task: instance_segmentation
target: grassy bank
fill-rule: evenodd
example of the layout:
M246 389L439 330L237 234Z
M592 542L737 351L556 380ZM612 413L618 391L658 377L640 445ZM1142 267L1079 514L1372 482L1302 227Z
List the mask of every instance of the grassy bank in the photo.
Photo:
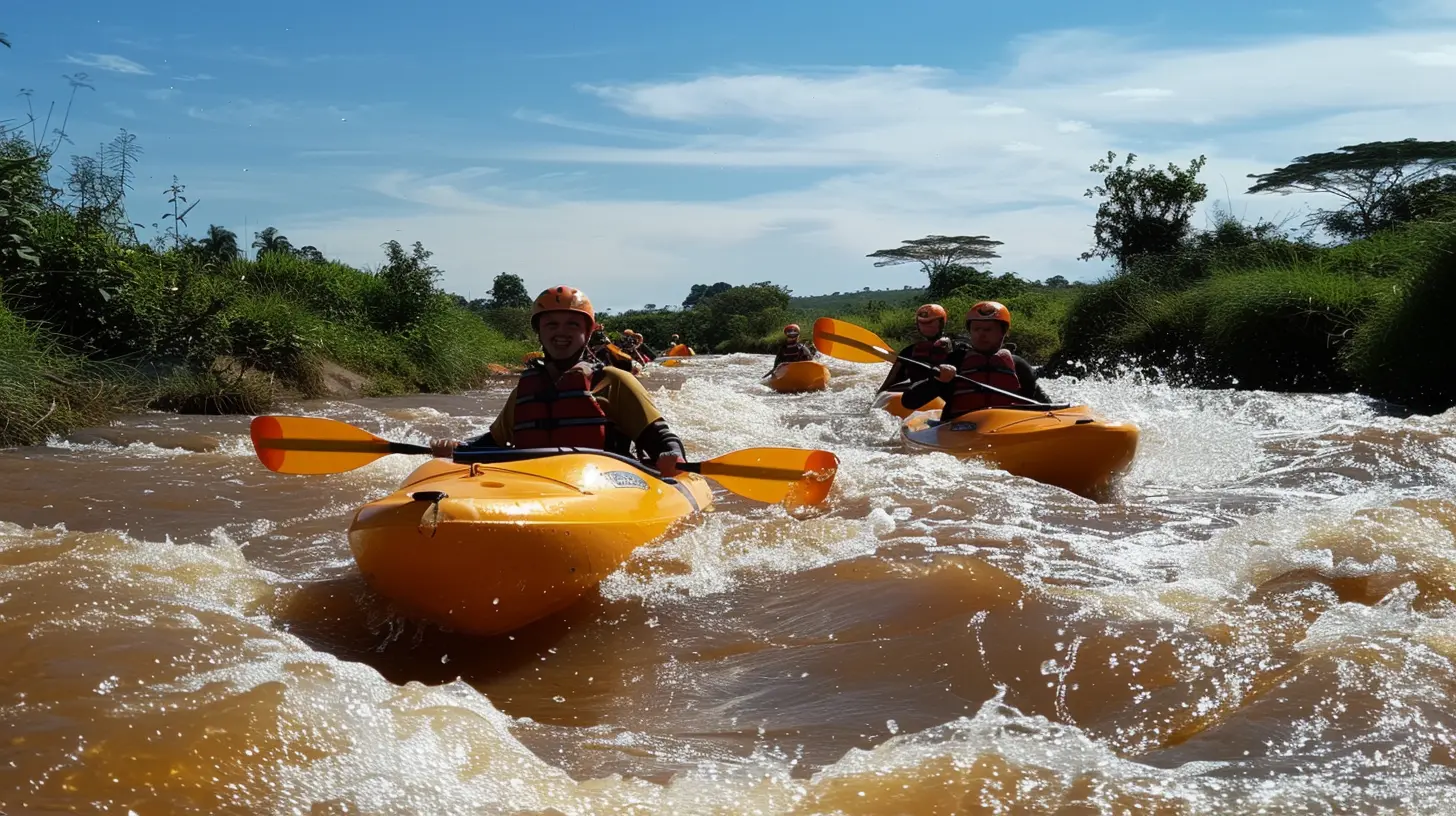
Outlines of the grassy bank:
M120 194L94 207L89 193L68 201L50 181L49 155L13 132L0 134L0 333L0 445L31 444L71 427L102 422L118 411L146 408L205 413L261 413L283 396L346 396L448 391L476 385L535 346L522 335L508 337L436 284L441 272L429 263L430 253L417 243L410 251L390 241L378 270L363 270L326 259L312 247L295 248L274 229L259 234L257 259L244 259L236 235L215 226L200 240L173 230L148 244L137 241ZM73 174L68 187L85 189Z
M1086 290L1069 309L1062 327L1062 346L1049 372L1104 371L1130 364L1190 386L1326 392L1355 390L1406 405L1416 411L1441 411L1456 403L1456 362L1440 350L1452 347L1443 320L1456 306L1456 223L1435 219L1410 224L1338 247L1323 248L1278 241L1256 243L1225 251L1191 251L1183 255L1149 259Z

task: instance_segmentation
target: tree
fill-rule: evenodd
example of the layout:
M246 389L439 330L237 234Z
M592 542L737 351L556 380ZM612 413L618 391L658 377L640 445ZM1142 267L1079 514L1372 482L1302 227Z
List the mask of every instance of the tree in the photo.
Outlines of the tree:
M317 263L323 263L328 261L321 251L312 245L307 245L295 250L296 256L306 261Z
M1048 288L1057 289L1068 288L1070 284L1064 276L1060 275L1056 275L1044 280L1043 285Z
M200 242L199 248L205 257L219 263L228 263L238 258L241 253L238 243L237 236L233 231L217 225L210 225L206 235Z
M528 293L522 278L510 273L501 273L494 277L490 298L489 308L529 308L533 301Z
M1249 194L1277 192L1284 196L1297 191L1331 194L1346 202L1339 210L1319 210L1309 219L1338 239L1352 240L1365 237L1413 219L1410 206L1416 185L1439 178L1441 174L1456 167L1456 141L1424 141L1412 138L1399 141L1378 141L1345 146L1334 151L1298 157L1288 165L1263 174L1249 174L1257 182L1248 189Z
M1000 257L994 248L1004 243L985 236L955 236L929 235L920 239L904 240L901 247L877 250L865 257L880 259L873 265L877 268L913 262L919 264L933 285L938 272L942 273L951 267L964 266L963 261L988 260Z
M382 310L384 328L392 332L415 326L428 315L435 301L435 282L442 272L427 262L433 253L425 249L417 240L408 256L397 239L383 245L386 250L387 262L377 274L384 283L389 297Z
M1191 219L1196 206L1206 198L1208 188L1195 179L1207 161L1201 154L1184 169L1170 163L1166 171L1151 167L1134 169L1135 154L1129 153L1122 165L1115 165L1117 154L1110 150L1106 157L1091 166L1091 172L1105 175L1102 183L1085 191L1087 198L1102 196L1105 200L1098 206L1094 228L1094 248L1079 255L1081 260L1113 258L1120 269L1126 269L1130 261L1138 256L1170 254L1176 252L1190 231Z
M731 285L725 282L718 282L711 285L697 284L692 286L688 295L682 303L684 309L692 308L703 299L731 289Z
M931 272L926 297L930 301L938 301L961 289L968 287L974 288L983 287L992 279L990 273L967 266L957 265L949 265Z
M255 239L252 244L252 248L257 250L257 257L261 258L265 254L277 253L282 254L292 254L294 249L288 238L280 233L276 228L270 226L255 234Z

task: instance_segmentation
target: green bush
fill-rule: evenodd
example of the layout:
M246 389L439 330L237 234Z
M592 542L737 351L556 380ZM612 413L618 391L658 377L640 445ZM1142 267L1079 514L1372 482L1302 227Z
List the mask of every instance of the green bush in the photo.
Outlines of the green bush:
M1417 411L1438 412L1456 403L1456 363L1450 326L1446 322L1456 311L1456 226L1449 223L1421 230L1427 262L1423 268L1410 269L1382 283L1379 299L1366 320L1355 330L1344 361L1345 368L1368 394L1405 403Z
M139 408L144 401L143 391L135 381L115 369L87 364L84 359L62 351L52 338L28 326L0 303L0 447L39 444L52 435L74 427L102 423L116 411Z

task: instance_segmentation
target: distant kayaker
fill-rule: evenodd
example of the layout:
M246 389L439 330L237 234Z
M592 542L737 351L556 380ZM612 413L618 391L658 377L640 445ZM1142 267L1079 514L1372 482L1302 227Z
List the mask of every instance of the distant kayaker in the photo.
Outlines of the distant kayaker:
M903 393L902 403L906 409L914 410L938 397L946 401L941 413L942 421L970 412L986 408L1017 404L1018 400L954 379L959 374L975 381L1043 403L1051 402L1038 383L1035 371L1028 362L1003 347L1011 324L1011 314L1003 304L984 300L967 311L965 325L970 338L969 346L956 346L944 364L939 365L934 375L919 379Z
M546 357L531 361L487 433L467 443L446 439L432 440L431 449L436 457L450 457L456 448L525 448L570 447L600 449L627 455L635 455L669 477L678 474L677 464L685 461L681 440L673 433L638 381L629 373L586 358L588 334L595 324L594 310L586 295L571 287L558 285L543 292L532 305L531 321Z
M817 356L818 352L811 343L800 342L800 327L796 324L789 324L783 330L785 341L776 354L773 365L775 369L782 363L812 360Z
M612 366L631 373L633 369L633 359L608 338L603 327L597 323L589 348L588 359L594 358L603 365Z
M911 359L930 365L939 365L947 362L957 345L953 339L944 332L949 317L947 312L940 304L924 304L917 309L914 320L921 339L899 351L898 357ZM927 370L919 366L903 364L897 359L876 393L903 392L912 382L927 377Z

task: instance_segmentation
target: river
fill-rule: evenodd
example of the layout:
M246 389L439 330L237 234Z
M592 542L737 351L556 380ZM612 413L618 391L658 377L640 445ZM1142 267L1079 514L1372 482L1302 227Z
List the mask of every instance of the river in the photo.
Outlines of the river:
M472 639L398 619L358 578L344 534L353 508L392 489L421 459L396 455L344 475L287 477L262 468L247 439L248 418L148 414L37 447L0 452L0 812L17 813L561 814L1056 813L1436 813L1456 810L1456 416L1395 418L1360 396L1186 390L1127 378L1047 380L1048 392L1142 426L1139 457L1114 494L1101 503L944 456L900 452L894 419L866 410L884 368L835 362L829 392L783 397L758 385L766 359L735 354L652 371L645 383L696 459L756 445L824 447L842 462L824 513L799 517L719 491L717 508L636 555L578 607L507 637ZM492 419L510 383L467 394L309 402L278 410L332 416L401 442L475 433Z

